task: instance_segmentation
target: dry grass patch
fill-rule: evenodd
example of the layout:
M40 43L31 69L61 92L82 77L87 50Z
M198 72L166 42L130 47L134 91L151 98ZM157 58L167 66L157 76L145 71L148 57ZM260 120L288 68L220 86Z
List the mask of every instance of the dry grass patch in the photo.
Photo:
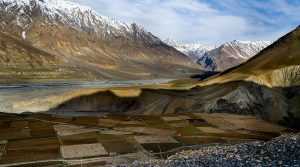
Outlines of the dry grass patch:
M195 115L199 116L203 119L208 123L214 126L218 127L222 129L231 130L237 129L237 127L232 123L225 120L225 118L218 116L214 114L203 114L195 113Z
M35 138L39 138L52 137L56 136L56 132L54 130L53 124L51 124L43 122L34 122L29 124L31 137Z
M139 121L125 121L120 123L123 125L129 125L142 126L145 124Z
M98 129L88 128L84 128L86 127L71 125L59 124L54 126L55 131L57 131L58 136L67 136L71 135L87 133L91 132L95 132L99 130Z
M154 155L158 158L167 158L168 156L173 154L172 152L168 153L165 152L172 150L173 149L174 149L178 148L182 146L182 144L178 143L148 143L144 144L141 144L142 147L149 152L154 153Z
M282 126L274 124L272 124L257 118L253 116L240 115L228 114L200 114L194 113L198 115L209 123L222 129L232 130L245 129L249 130L250 131L258 131L273 132L277 132L285 130L286 128Z
M58 141L57 137L52 137L48 138L36 138L24 139L12 140L8 142L7 148L8 150L25 149L38 147L42 148L43 147L58 147L60 146L59 139Z
M264 136L272 138L279 137L281 134L277 132L270 132L266 131L268 132L264 131L254 131L255 134Z
M8 143L8 141L6 140L0 140L0 144L3 145Z
M136 142L131 135L100 135L99 140L99 141L104 147L108 152L112 153L116 153L120 154L137 152L137 144Z
M177 143L179 142L175 140L175 139L170 136L164 135L144 135L140 136L134 136L134 138L137 142L141 144L152 143Z
M53 128L54 127L47 129L31 129L30 132L30 136L33 138L41 138L54 137L58 135L56 133Z
M58 124L54 125L55 132L56 130L57 132L62 131L71 130L85 128L82 126L73 125L65 124Z
M189 122L190 121L185 120L182 120L178 121L173 121L168 123L169 126L174 127L185 127L190 125Z
M76 120L72 123L77 124L81 124L88 125L97 126L99 118L100 117L94 116L95 117L87 116L78 116L80 117L75 117L74 120Z
M175 135L175 131L173 129L165 128L157 128L141 127L117 127L113 129L120 131L129 132L137 134L147 134L152 135L156 134L163 135Z
M11 125L12 121L4 120L6 121L2 121L1 120L0 129L7 129L11 127Z
M175 130L167 128L152 128L146 127L143 131L142 133L146 134L155 135L155 134L158 135L169 135L171 136L176 134Z
M98 161L96 162L86 162L88 163L84 162L76 165L67 165L70 167L98 167L107 165L107 162L105 161Z
M179 117L161 117L163 120L168 122L173 121L179 121L183 120Z
M208 135L197 128L192 126L187 126L185 127L178 127L174 128L176 131L178 136L206 136Z
M203 132L208 133L222 133L220 134L225 133L226 133L226 131L218 128L210 127L196 127L199 129Z
M29 122L27 121L15 121L11 123L11 128L24 128L29 127Z
M1 129L0 132L0 140L7 139L15 139L26 138L30 138L30 130L28 129L21 129L11 128L9 129Z
M262 120L254 119L245 119L244 122L236 122L236 120L230 120L238 127L239 127L252 131L272 132L279 132L285 130L286 128L282 126L274 124L269 123Z
M32 163L28 163L20 165L15 165L12 167L64 167L65 165L65 163L61 160L56 160L58 161L44 162Z
M61 146L61 153L63 158L67 159L84 158L100 156L104 156L108 154L104 147L103 147L101 143L95 143L93 144L87 144L75 145L65 146Z
M179 115L178 117L183 120L186 120L191 119L193 118L187 115Z
M53 117L51 115L47 114L37 113L35 113L31 115L31 118L45 120L53 120Z
M122 123L124 121L122 120L113 119L107 118L100 118L98 122L98 126L103 127L107 127L107 128L115 126Z
M121 131L109 129L104 129L106 130L99 130L98 132L101 134L106 135L104 134L109 135L129 135L133 133L131 132Z
M30 122L29 124L29 128L32 129L53 129L53 127L55 124L47 122L37 121L33 122Z
M77 134L65 136L59 136L60 142L61 140L62 145L73 145L84 144L88 144L97 143L98 141L99 134L96 132L89 132L87 133Z
M223 137L222 139L226 140L228 142L246 142L253 141L253 139L249 139L237 138L233 138Z
M3 153L6 146L5 144L0 144L0 154L2 151Z
M142 133L143 133L143 132L145 128L146 127L115 127L114 130L126 132L135 133L140 133L138 134Z
M0 164L9 164L25 162L32 162L46 160L56 160L61 159L60 153L59 151L59 147L55 147L57 148L33 148L29 149L13 150L8 150L5 155L4 154L1 160L0 159Z
M131 115L130 118L130 120L133 120L138 121L144 124L145 126L150 127L157 128L164 127L168 127L168 126L167 122L163 120L160 116L154 115Z
M219 137L202 136L176 136L175 139L176 139L181 143L185 145L197 145L201 144L216 143L222 143L227 141Z
M228 119L255 119L256 117L252 115L239 115L235 114L221 113L212 113L214 114L210 114L212 115Z

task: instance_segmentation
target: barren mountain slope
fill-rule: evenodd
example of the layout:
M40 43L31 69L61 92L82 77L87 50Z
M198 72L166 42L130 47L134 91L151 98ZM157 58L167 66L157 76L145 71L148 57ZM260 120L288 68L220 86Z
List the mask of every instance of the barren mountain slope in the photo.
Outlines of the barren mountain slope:
M0 83L11 83L27 81L36 81L41 79L54 80L76 78L81 76L76 76L73 72L72 68L68 67L67 61L55 55L46 52L35 47L19 38L0 32L0 79ZM64 71L60 70L64 67Z

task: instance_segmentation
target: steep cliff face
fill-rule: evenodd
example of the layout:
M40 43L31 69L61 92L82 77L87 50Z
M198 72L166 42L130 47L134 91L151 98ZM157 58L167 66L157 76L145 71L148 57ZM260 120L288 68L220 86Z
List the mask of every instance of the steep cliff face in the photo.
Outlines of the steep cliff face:
M77 74L83 76L81 80L98 80L102 79L111 80L157 78L177 78L186 77L192 74L201 73L200 66L183 54L175 49L163 43L160 39L148 32L142 27L134 23L130 24L125 23L107 18L87 7L81 6L73 2L65 0L22 0L18 1L10 0L2 0L0 3L0 11L1 31L14 38L19 38L22 42L27 43L40 50L57 56L59 62L65 65L60 68L66 71L73 71ZM11 68L8 64L6 68Z

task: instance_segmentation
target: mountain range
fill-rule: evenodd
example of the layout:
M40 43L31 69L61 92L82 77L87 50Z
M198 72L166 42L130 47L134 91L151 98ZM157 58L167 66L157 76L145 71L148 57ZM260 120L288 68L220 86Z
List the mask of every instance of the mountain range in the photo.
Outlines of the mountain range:
M0 15L1 41L2 47L0 48L1 82L23 82L57 80L106 80L146 79L157 78L180 78L189 76L196 73L202 73L201 67L183 53L167 45L158 38L135 23L129 24L108 18L99 14L90 8L82 6L67 0L0 0Z
M0 70L2 78L0 82L26 82L55 80L71 80L76 81L87 80L117 80L163 78L182 78L197 74L205 73L205 71L223 71L240 64L247 60L272 43L269 41L252 42L248 41L233 41L219 46L215 45L195 44L182 44L169 38L163 41L140 26L135 23L130 24L108 18L101 15L88 7L82 6L68 0L1 0L0 5L1 36L0 59L1 68Z
M165 43L175 48L188 56L197 62L203 68L208 71L223 71L238 65L246 61L255 55L268 46L273 43L270 41L258 41L254 42L250 41L243 41L235 40L231 42L223 44L219 46L215 45L191 44L181 44L173 39L167 38L169 39L164 40Z

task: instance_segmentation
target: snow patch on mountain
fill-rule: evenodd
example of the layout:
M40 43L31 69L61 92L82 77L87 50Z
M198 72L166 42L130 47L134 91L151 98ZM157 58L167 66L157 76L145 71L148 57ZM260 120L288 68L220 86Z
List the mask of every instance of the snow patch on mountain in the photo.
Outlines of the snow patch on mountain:
M25 39L26 39L26 31L23 31L22 34L22 38Z
M168 38L163 41L163 42L170 46L171 46L185 54L191 58L196 61L200 58L208 51L215 49L218 46L216 45L212 45L198 44L194 43L188 44L182 44L175 40L170 38Z

